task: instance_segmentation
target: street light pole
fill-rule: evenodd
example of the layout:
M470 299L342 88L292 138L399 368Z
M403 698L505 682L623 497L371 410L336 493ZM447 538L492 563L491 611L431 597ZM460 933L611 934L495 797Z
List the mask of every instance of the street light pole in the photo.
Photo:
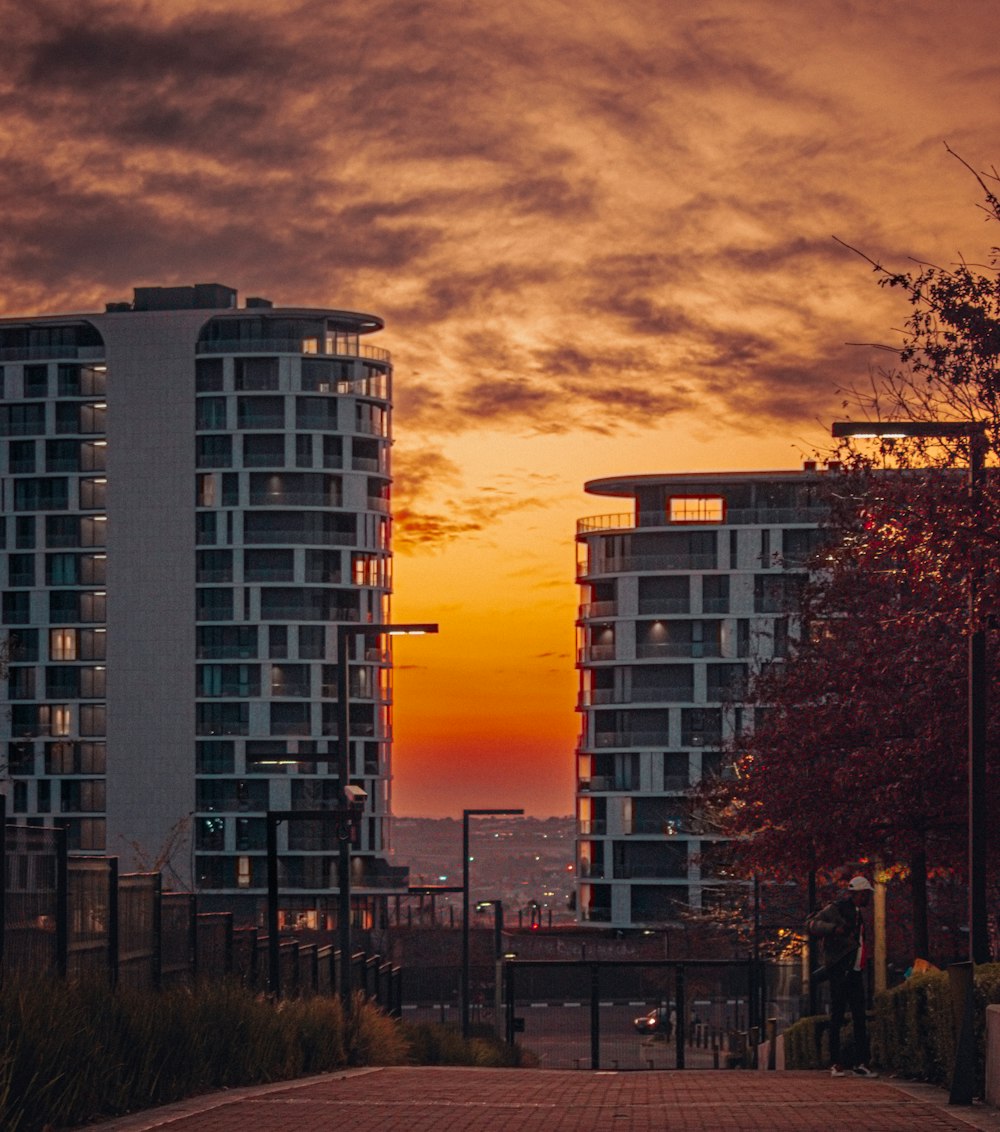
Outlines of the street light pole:
M470 964L470 935L469 931L470 903L469 870L469 819L473 816L520 816L524 814L524 809L463 809L463 840L462 844L463 858L462 886L463 896L462 939L461 1008L462 1037L468 1039L470 1016L469 1004Z
M968 605L968 792L967 815L969 958L975 964L990 962L990 949L986 900L987 844L986 760L987 684L985 634L977 606L982 564L978 546L973 545L967 581ZM977 521L982 502L982 484L986 450L986 421L961 421L957 422L835 422L832 429L832 437L889 439L918 438L965 438L969 444L968 482L970 511L973 522Z
M347 812L355 804L350 793L350 687L349 678L350 644L357 637L364 639L386 635L416 635L438 633L438 624L425 623L421 624L342 624L338 626L337 655L338 726L337 731L337 770L341 807ZM337 826L338 848L338 944L340 952L339 991L343 1009L349 1012L351 1004L351 838L354 822L346 822Z

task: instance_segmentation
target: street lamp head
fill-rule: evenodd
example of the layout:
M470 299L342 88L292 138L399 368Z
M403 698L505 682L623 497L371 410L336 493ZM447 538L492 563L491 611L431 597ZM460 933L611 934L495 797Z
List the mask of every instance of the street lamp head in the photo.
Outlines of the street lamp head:
M831 433L834 438L879 439L934 438L963 438L984 435L987 425L986 421L963 421L922 422L918 421L860 422L842 421L833 423Z

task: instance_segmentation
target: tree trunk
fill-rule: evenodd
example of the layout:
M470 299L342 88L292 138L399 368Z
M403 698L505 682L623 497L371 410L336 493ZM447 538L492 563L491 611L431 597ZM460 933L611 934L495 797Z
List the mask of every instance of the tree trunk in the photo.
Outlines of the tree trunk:
M929 953L930 949L928 925L927 870L926 847L922 842L911 854L910 863L910 874L913 934L913 958L930 958Z

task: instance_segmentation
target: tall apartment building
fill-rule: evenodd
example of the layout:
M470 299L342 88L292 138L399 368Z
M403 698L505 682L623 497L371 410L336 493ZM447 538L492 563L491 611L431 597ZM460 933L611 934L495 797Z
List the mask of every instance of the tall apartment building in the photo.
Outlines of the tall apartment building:
M391 577L389 490L391 367L389 353L362 340L384 324L375 316L344 311L273 307L266 299L249 299L241 309L231 287L201 285L137 288L132 302L108 304L105 312L0 320L2 531L2 622L9 645L8 710L0 721L6 755L8 814L20 823L65 824L72 852L119 856L122 869L164 865L169 883L211 894L205 902L257 917L266 891L266 810L325 809L337 803L337 626L387 622ZM350 780L368 790L368 801L355 849L353 888L360 900L401 882L384 860L390 804L390 658L359 635L351 639ZM336 847L323 823L295 822L280 826L282 906L309 923L323 923L336 882Z
M616 927L643 927L676 919L682 907L709 907L717 882L702 869L703 849L720 838L702 822L692 821L689 791L704 776L722 774L725 745L736 733L753 724L753 708L743 700L748 676L760 662L786 655L793 590L802 582L824 512L820 473L809 463L803 472L721 473L609 477L586 484L589 493L633 500L633 511L581 520L577 530L578 577L582 590L578 622L579 711L582 721L577 770L578 919Z

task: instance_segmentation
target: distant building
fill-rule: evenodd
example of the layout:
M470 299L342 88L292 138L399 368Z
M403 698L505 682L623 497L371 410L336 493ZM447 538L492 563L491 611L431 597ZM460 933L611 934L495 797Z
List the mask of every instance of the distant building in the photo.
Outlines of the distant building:
M822 474L810 463L803 472L719 473L611 477L587 483L587 492L633 500L632 512L581 520L577 527L578 577L582 590L578 619L581 729L577 768L578 919L616 927L641 927L675 919L685 906L709 907L718 884L701 870L701 848L719 838L691 818L687 791L703 777L723 773L724 746L740 729L753 726L753 708L743 701L748 676L762 661L786 655L793 592L802 582L825 510L821 493Z
M165 865L167 884L195 887L212 902L257 918L265 895L265 811L328 808L337 798L337 625L387 622L391 577L389 494L391 367L389 353L363 341L384 324L375 316L336 310L277 308L262 298L238 307L234 289L210 285L137 288L132 302L108 304L106 312L0 320L0 471L3 491L2 622L10 647L8 707L0 723L8 770L8 815L21 824L65 824L73 853L118 855L122 869ZM389 656L352 639L350 776L370 796L357 843L353 887L362 911L370 896L406 886L383 859L389 810ZM336 847L321 823L296 822L280 828L282 907L302 922L321 925L336 885Z

